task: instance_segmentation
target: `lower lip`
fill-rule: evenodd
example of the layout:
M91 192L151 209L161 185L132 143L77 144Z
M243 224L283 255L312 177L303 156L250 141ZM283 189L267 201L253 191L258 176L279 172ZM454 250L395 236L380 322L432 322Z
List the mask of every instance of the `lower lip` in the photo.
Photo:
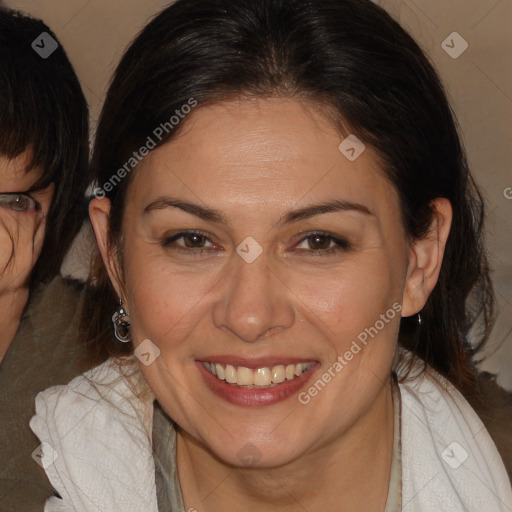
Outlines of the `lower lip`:
M305 384L320 366L318 362L314 363L312 367L300 376L268 388L245 388L230 384L224 381L219 379L206 369L203 363L196 361L196 365L201 373L208 387L218 396L235 405L249 407L258 407L275 404L284 400L297 393Z

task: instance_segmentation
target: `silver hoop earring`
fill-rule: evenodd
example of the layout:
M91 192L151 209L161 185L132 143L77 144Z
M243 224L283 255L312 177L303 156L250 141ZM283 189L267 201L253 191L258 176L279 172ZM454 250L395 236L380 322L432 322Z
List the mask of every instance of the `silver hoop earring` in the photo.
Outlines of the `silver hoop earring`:
M122 300L120 298L119 304L116 310L112 316L112 320L114 331L116 337L120 342L127 343L131 341L131 337L129 329L130 327L129 315L125 310L123 306Z

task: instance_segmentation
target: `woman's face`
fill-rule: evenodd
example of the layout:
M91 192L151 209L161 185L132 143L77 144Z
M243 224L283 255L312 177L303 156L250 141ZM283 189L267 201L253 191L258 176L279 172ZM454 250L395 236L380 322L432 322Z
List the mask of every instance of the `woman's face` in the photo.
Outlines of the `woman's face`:
M203 107L192 113L179 137L148 154L129 187L123 224L124 283L116 282L130 315L133 337L143 374L166 411L187 432L223 460L234 465L278 466L328 445L371 412L387 389L401 313L414 314L407 291L412 272L410 250L405 238L396 190L384 177L375 153L369 146L353 161L361 147L338 149L342 140L335 128L314 109L294 100L268 99L256 101L243 100ZM105 206L92 206L91 213L99 239L104 223L97 212ZM95 200L95 205L109 204L106 200Z
M12 160L0 155L0 293L13 292L26 286L28 278L41 252L45 234L46 220L53 196L53 184L43 190L29 192L32 187L42 175L42 169L37 168L27 171L32 155L30 151L26 151Z

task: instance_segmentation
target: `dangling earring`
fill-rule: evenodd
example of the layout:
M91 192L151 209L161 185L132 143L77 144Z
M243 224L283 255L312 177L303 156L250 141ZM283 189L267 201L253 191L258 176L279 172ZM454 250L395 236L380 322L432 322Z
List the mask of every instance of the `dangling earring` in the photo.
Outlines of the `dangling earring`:
M421 329L422 321L421 314L419 312L417 313L418 319L418 325Z
M124 309L123 304L120 298L119 304L115 312L112 316L112 321L114 328L114 332L117 339L121 342L126 343L131 341L131 336L129 331L130 325L129 317L128 313Z

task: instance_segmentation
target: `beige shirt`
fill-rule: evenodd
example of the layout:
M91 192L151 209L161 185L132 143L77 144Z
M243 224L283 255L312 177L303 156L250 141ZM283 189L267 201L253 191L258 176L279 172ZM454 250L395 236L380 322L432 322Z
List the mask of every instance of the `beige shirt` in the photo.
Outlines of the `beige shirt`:
M34 413L34 401L37 394L50 386L66 383L84 371L85 348L79 346L77 341L79 308L82 298L80 287L57 276L53 281L40 287L31 295L28 306L23 315L19 329L0 366L0 509L4 512L22 512L42 511L46 499L55 493L43 469L35 461L32 454L40 443L29 427L29 421Z

